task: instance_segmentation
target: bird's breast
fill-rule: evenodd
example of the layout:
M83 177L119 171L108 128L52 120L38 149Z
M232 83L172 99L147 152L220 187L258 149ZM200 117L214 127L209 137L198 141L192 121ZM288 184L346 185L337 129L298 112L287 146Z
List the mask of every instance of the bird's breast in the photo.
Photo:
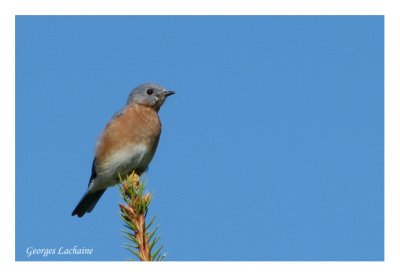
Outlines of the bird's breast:
M96 173L101 176L105 183L117 179L119 174L123 177L128 174L133 170L143 172L147 168L153 157L157 147L161 131L161 124L158 115L155 111L144 108L134 106L125 109L123 113L109 122L99 140L96 151Z

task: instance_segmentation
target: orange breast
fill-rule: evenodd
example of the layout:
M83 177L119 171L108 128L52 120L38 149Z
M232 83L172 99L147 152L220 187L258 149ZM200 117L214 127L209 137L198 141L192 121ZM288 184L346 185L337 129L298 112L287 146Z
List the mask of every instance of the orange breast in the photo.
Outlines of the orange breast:
M125 109L121 115L112 119L107 125L103 133L98 142L96 152L96 164L101 165L108 156L126 147L127 145L138 144L146 145L153 154L157 147L161 131L161 124L157 112L152 109L151 108L137 105L131 105Z

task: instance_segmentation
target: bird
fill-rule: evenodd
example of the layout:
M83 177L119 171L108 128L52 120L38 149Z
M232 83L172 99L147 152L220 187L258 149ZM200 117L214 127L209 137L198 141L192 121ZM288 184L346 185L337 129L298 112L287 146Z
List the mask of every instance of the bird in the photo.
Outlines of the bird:
M114 186L120 182L120 176L126 176L134 172L140 175L146 171L156 151L161 133L162 126L158 113L166 98L176 93L163 87L163 86L153 83L145 83L135 88L130 92L125 107L114 115L108 123L99 138L96 146L95 155L92 165L92 169L87 190L73 211L71 215L81 217L86 213L90 213L94 208L101 197L108 187Z

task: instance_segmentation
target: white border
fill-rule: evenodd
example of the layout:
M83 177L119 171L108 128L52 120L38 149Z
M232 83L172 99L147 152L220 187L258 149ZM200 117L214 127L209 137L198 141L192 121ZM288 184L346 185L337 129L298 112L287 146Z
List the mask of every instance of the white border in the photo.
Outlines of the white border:
M46 1L27 0L23 1L15 1L1 0L0 5L0 143L0 219L0 272L5 272L30 276L82 276L86 274L101 273L112 275L125 273L135 275L149 276L153 274L181 276L202 276L208 273L223 275L234 274L260 276L346 276L393 276L400 271L400 230L399 225L400 197L400 151L399 142L400 96L399 77L400 73L399 42L400 15L397 1L374 1L370 0L346 1L288 1L248 0L244 1L234 0L183 0L179 1L157 0L140 0L98 1L94 0ZM15 16L20 14L55 15L131 15L162 14L185 15L219 14L260 15L371 15L385 15L385 262L212 262L206 263L202 262L130 263L118 262L96 263L74 262L15 262L15 193L14 189L15 179L15 27Z

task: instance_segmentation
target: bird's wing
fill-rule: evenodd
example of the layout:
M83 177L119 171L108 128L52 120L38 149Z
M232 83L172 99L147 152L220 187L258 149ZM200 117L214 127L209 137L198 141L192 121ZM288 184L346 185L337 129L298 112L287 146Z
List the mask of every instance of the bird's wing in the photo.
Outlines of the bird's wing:
M88 188L90 185L92 180L96 178L97 174L95 167L96 167L96 159L95 157L92 164L92 168L91 172L92 171L90 179L88 184Z

